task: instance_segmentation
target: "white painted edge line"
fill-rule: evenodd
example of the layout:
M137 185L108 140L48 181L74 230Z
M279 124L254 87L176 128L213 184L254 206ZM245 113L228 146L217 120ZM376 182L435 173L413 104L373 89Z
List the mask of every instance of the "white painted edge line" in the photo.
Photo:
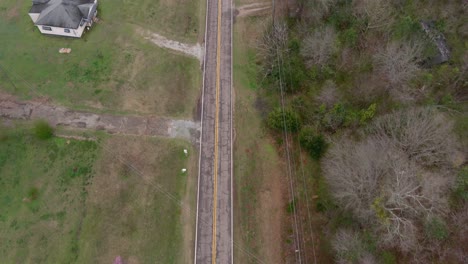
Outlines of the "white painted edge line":
M198 263L197 262L197 251L198 229L198 224L199 202L200 188L201 166L202 149L203 129L203 124L204 104L205 82L206 59L207 41L207 29L208 19L209 1L211 0L206 0L205 21L205 33L204 44L203 65L202 92L201 99L202 97L201 108L200 136L199 157L199 171L198 175L197 198L197 204L195 232L194 256L194 264Z
M231 16L230 21L231 19L230 29L231 27L231 47L230 45L231 51L231 65L230 69L231 69L230 75L231 79L230 89L231 97L230 99L231 103L231 117L230 115L231 127L230 131L231 137L231 198L231 252L231 264L235 263L234 262L234 251L233 246L234 242L233 223L234 208L233 205L233 180L234 176L233 169L234 165L233 160L233 128L234 130L233 123L234 114L233 109L233 66L234 62L233 51L233 14L234 4L232 0L230 0Z

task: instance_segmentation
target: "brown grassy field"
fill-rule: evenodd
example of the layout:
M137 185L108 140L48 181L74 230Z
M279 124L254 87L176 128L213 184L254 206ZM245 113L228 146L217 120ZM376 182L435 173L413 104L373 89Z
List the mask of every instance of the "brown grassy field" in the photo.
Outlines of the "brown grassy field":
M3 242L0 246L0 254L4 263L112 263L118 255L129 263L176 263L188 263L192 258L193 252L196 175L197 156L189 143L180 140L118 136L111 137L90 133L98 141L87 141L55 137L45 140L36 139L27 123L17 127L1 127L0 144L0 233ZM185 147L190 154L187 158L183 153ZM188 168L188 173L181 173L181 168Z

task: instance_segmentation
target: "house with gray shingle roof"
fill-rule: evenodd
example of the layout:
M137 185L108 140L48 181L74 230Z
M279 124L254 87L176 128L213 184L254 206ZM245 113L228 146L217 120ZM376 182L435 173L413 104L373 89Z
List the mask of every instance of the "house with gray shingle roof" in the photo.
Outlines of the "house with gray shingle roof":
M29 15L36 26L37 26L41 33L46 34L73 37L81 37L85 29L91 27L97 14L97 0L33 0L33 4L29 12Z

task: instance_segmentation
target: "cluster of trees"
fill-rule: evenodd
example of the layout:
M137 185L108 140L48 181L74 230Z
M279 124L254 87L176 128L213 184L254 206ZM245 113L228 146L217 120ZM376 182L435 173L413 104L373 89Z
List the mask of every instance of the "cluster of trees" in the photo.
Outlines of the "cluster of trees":
M357 142L345 137L335 142L323 160L324 175L334 198L343 209L351 211L362 227L372 230L377 239L377 243L383 247L396 248L400 251L412 254L426 250L438 242L447 238L447 232L444 220L450 211L449 201L450 191L455 187L456 175L452 167L451 157L456 149L454 137L451 131L451 123L441 114L430 108L420 108L391 113L378 118L371 124L364 138ZM421 262L429 260L420 258L420 254L415 254Z
M329 229L325 232L331 240L337 263L397 263L399 258L427 263L435 259L444 262L463 262L463 243L468 237L462 221L467 221L467 186L466 151L468 122L466 118L467 98L466 88L468 68L466 57L462 60L467 33L458 11L463 9L461 1L453 0L428 5L424 0L400 1L378 0L309 0L299 2L298 15L267 27L263 38L258 41L259 62L262 66L260 79L264 88L258 92L264 103L265 123L275 135L285 130L290 132L313 159L321 161L321 174L333 201L325 201L322 194L317 200L317 204L331 219L339 212L350 212L356 225ZM437 55L437 48L421 29L420 20L432 20L441 33L445 34L451 45L453 57L449 63L429 66L426 62ZM284 110L280 105L280 85L284 94Z

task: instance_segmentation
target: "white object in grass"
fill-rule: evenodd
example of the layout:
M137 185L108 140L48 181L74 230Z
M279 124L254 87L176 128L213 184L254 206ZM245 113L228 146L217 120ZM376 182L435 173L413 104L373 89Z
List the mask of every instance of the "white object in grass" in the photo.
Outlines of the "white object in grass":
M187 157L188 153L188 150L186 149L184 149L184 153Z
M183 173L184 173L188 170L185 168L184 168L180 171Z

